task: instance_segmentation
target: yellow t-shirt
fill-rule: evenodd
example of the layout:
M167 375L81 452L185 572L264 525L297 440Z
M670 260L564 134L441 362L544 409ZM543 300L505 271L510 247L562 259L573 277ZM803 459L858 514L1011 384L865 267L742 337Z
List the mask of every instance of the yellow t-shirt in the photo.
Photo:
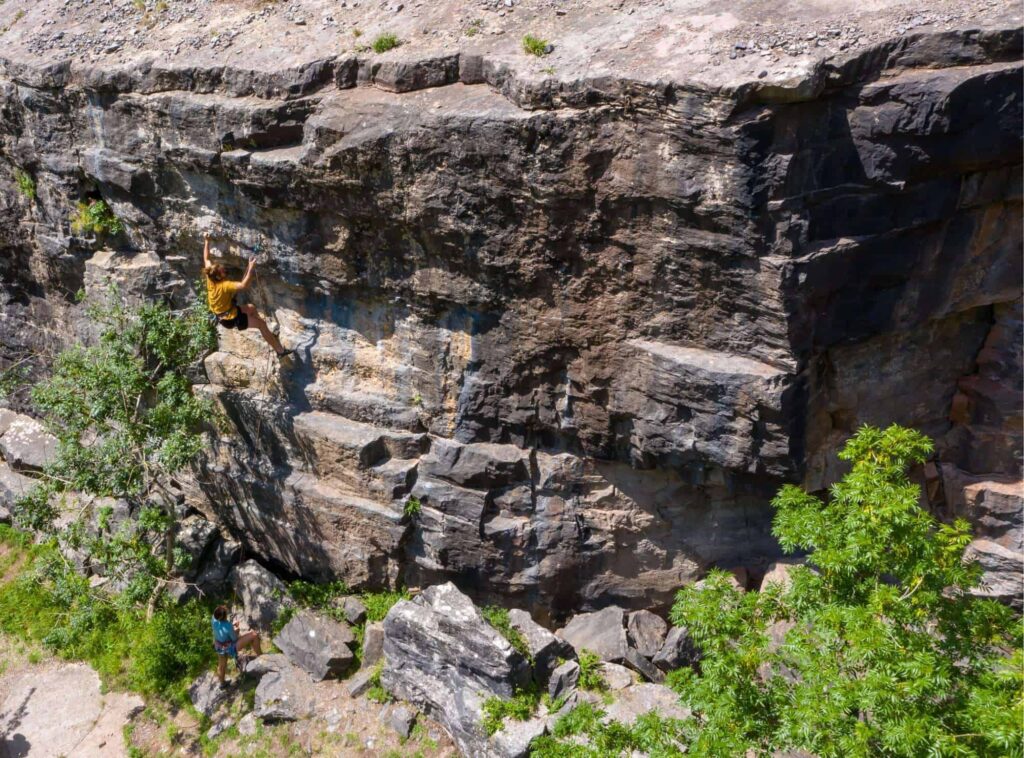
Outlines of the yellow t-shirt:
M239 282L225 280L218 282L214 282L207 277L208 303L210 310L221 319L226 320L234 319L238 314L238 310L233 303L233 298L239 287Z

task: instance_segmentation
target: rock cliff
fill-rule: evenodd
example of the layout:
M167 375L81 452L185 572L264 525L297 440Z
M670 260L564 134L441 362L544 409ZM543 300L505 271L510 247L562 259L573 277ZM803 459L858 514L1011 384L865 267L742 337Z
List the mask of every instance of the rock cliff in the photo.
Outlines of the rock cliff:
M313 579L342 578L354 587L451 581L477 598L530 606L540 618L609 605L653 608L712 565L762 568L779 552L769 532L770 498L786 480L820 490L838 477L833 453L858 424L896 422L919 428L939 441L935 462L922 473L932 507L974 518L994 566L1018 565L1021 554L1021 33L1019 9L1008 3L949 4L949 15L903 25L884 1L873 17L792 9L764 17L759 2L725 13L694 2L610 5L604 26L574 4L520 3L503 22L489 3L477 36L454 2L396 10L342 6L369 30L393 28L407 43L379 56L333 31L341 22L296 23L315 3L253 11L251 47L237 34L216 45L187 36L204 17L149 23L124 10L152 44L98 43L81 0L57 14L79 35L67 43L27 22L56 2L33 5L0 61L0 342L7 360L53 349L84 327L77 291L99 292L112 277L126 296L186 299L198 278L203 230L231 268L255 251L263 259L251 298L299 356L279 365L255 334L225 333L195 381L222 405L231 428L216 435L189 491L190 503L221 523L253 555L284 572ZM82 238L68 228L77 201L102 197L128 228L115 239ZM554 43L551 56L534 60L517 49L520 34L537 27ZM760 43L775 29L819 28L813 42ZM259 26L269 13L287 15L288 29Z

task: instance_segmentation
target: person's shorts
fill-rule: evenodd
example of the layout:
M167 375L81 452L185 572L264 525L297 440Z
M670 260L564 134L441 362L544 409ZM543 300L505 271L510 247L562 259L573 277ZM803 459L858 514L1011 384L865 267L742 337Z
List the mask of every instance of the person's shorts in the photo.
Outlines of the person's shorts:
M214 648L217 654L223 656L230 656L237 659L238 653L235 643L218 643L214 642Z
M240 331L243 331L247 329L249 325L248 315L240 310L234 319L219 319L219 324L226 329L236 329Z

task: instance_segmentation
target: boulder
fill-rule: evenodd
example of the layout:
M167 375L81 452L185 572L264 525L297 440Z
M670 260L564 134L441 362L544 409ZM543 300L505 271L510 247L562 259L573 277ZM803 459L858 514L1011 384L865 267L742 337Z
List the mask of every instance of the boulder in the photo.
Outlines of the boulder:
M216 526L211 522L199 516L190 516L182 521L178 530L175 540L175 546L189 558L188 566L183 569L186 576L194 576L199 566L200 561L207 548L211 547L219 534Z
M363 668L346 682L346 689L351 697L358 697L364 694L372 685L376 672L373 668Z
M649 681L654 682L660 682L664 681L664 673L647 658L640 654L635 648L629 647L626 652L624 660L624 665L640 674Z
M530 681L530 666L519 652L485 620L473 603L451 583L431 586L412 600L396 603L384 621L384 665L381 683L390 693L428 712L450 733L463 754L480 756L489 754L488 738L481 726L483 701L492 696L508 698Z
M363 642L361 658L361 667L365 669L371 668L379 661L383 654L384 634L384 627L383 622L368 622L364 628Z
M587 650L594 652L604 661L616 663L624 660L628 646L625 627L625 615L623 609L614 606L595 612L575 615L566 626L558 632L558 636L569 643L576 651Z
M221 685L215 673L208 671L196 679L190 686L188 691L191 702L197 711L210 719L226 703L230 700L232 691L228 688Z
M339 677L353 664L354 655L350 646L355 644L355 636L346 624L307 610L299 610L288 622L274 639L274 643L292 663L306 671L317 681L330 677Z
M312 716L315 704L315 695L312 682L308 674L290 663L284 655L275 654L261 656L253 661L247 669L247 673L260 677L255 693L255 701L253 713L256 717L269 721L292 721Z
M651 711L656 711L661 717L680 719L690 718L690 710L680 705L680 699L677 693L664 685L648 683L642 683L625 688L617 694L614 701L606 710L606 720L619 722L631 726L638 717Z
M637 681L637 677L627 667L613 663L605 662L600 665L599 673L604 680L609 690L614 691L623 689L632 685Z
M548 681L547 690L552 701L567 696L577 685L580 673L580 669L579 664L575 661L567 661L555 668Z
M206 732L206 737L210 740L214 740L224 732L235 724L234 718L225 718L212 725Z
M251 736L256 734L258 724L258 720L255 714L251 712L240 719L238 723L238 733L243 736Z
M530 746L534 740L546 733L547 729L548 719L537 717L525 721L507 720L502 728L491 737L490 744L492 754L499 758L526 758L530 753Z
M395 704L383 710L380 716L380 720L396 732L402 740L408 739L410 735L417 718L417 712L406 705L402 704Z
M985 539L975 539L968 545L963 558L968 561L977 561L984 572L982 584L971 592L977 596L995 599L1010 605L1020 611L1024 602L1024 554L1010 549L994 541Z
M9 510L18 499L32 490L37 484L36 480L18 472L5 462L0 462L0 507Z
M794 568L804 564L804 561L799 559L790 559L788 560L779 560L774 562L769 565L760 585L760 589L763 590L771 583L782 585L784 591L788 590L792 583L791 573Z
M40 422L30 417L18 414L16 418L7 420L6 429L0 437L0 454L7 463L17 470L30 471L41 471L55 456L58 442L56 437L48 432Z
M286 585L270 572L254 560L249 560L236 567L231 573L231 580L236 594L242 600L246 621L251 627L265 632L269 631L274 621L285 607L294 607L295 603L288 595Z
M639 610L629 614L627 628L629 643L642 655L648 658L653 658L662 647L668 630L668 624L659 616L647 610Z
M693 665L700 660L700 654L693 643L687 630L683 627L672 627L668 633L664 644L652 660L655 666L666 672L688 665Z
M510 625L523 636L533 662L535 678L540 685L546 682L551 673L558 665L558 658L567 659L575 657L575 653L571 645L534 621L528 612L518 609L510 609L509 614Z
M336 600L334 605L341 610L346 623L356 626L362 623L366 620L366 608L361 599L355 596L344 596Z

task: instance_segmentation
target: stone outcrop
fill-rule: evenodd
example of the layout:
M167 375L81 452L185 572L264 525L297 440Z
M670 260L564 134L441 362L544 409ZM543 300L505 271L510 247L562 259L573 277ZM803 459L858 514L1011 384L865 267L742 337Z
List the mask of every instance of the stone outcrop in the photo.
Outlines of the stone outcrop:
M625 626L625 616L623 610L617 607L609 607L598 612L575 615L564 628L558 631L558 635L565 640L577 651L587 650L597 655L601 660L614 663L622 662L626 657L629 646Z
M318 26L262 29L267 44L237 58L205 44L183 50L170 29L142 31L128 47L68 51L31 21L57 5L45 0L13 34L0 63L0 365L87 333L79 289L93 297L114 281L128 300L160 297L182 305L199 273L202 231L213 230L216 257L234 270L257 248L265 257L249 296L298 356L279 365L253 333L224 332L194 379L227 417L188 490L188 500L262 563L292 577L344 580L354 589L453 582L479 600L528 607L545 623L581 610L659 608L711 566L766 565L779 556L768 502L784 481L821 490L843 473L834 453L859 424L896 422L922 429L938 441L929 504L947 514L962 500L962 480L1020 482L1021 44L1019 9L993 2L893 36L889 0L867 11L795 4L778 11L784 28L856 13L866 32L837 45L735 55L734 43L763 34L759 13L692 3L610 10L616 23L597 24L603 13L538 18L525 7L503 17L511 32L463 38L450 1L428 4L436 38L408 13L386 17L407 43L384 56L342 49ZM103 197L128 231L107 239L72 234L68 221L78 201ZM550 30L551 68L517 49L528 19ZM340 14L384 24L380 9L348 5ZM42 461L5 448L5 463L30 469ZM18 194L15 175L32 179L33 192ZM981 526L978 537L1019 554Z
M249 560L235 567L231 573L231 579L235 593L242 602L246 621L251 628L265 632L269 630L281 611L287 607L294 607L294 603L288 595L286 585L273 574L255 561Z
M356 639L351 629L345 624L307 610L299 610L273 639L274 643L291 662L305 671L317 682L330 676L338 677L345 673L355 660L351 646L355 644Z
M391 609L384 622L384 666L381 676L382 685L394 695L423 709L445 727L465 755L486 756L494 754L481 724L483 701L492 696L509 698L530 680L530 668L526 661L483 617L468 597L458 591L452 583L430 587L411 601L401 601Z
M284 655L274 654L257 657L247 668L246 674L260 678L255 691L254 710L255 716L266 721L292 721L312 716L315 708L315 695L312 681L306 672L290 663Z

